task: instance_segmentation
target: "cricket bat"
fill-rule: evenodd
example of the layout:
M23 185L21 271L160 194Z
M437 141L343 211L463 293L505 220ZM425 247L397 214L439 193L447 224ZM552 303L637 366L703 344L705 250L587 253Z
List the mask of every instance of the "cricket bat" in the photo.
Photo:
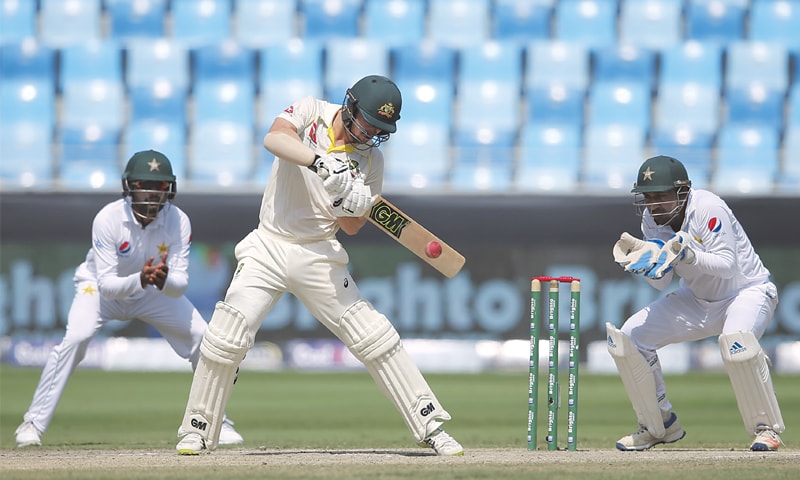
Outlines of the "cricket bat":
M465 257L400 210L380 195L375 195L368 216L369 221L448 278L452 278L458 273L465 263Z

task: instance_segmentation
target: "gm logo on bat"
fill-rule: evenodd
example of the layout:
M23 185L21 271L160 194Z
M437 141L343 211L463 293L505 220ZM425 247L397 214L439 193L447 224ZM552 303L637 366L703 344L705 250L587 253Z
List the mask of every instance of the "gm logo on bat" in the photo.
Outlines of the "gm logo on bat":
M394 236L399 238L403 230L411 221L410 219L402 215L401 213L385 203L384 201L380 201L371 208L369 217Z

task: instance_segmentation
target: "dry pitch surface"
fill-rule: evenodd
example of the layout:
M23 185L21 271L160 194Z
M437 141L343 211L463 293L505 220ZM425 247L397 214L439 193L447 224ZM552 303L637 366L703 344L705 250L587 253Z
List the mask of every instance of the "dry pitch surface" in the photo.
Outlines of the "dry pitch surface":
M707 465L719 462L747 465L796 465L800 472L800 451L791 449L774 452L751 452L744 450L682 450L674 448L641 452L621 452L614 450L580 450L576 452L559 451L555 452L539 451L531 452L521 449L471 449L462 457L437 457L423 449L371 450L300 450L228 448L218 450L211 454L192 456L179 456L170 450L71 450L29 449L0 451L0 472L48 469L60 469L76 471L88 468L117 468L195 466L249 466L272 465L276 466L377 465L435 464L440 465L476 465L573 464L621 465L669 462L678 468L699 464Z

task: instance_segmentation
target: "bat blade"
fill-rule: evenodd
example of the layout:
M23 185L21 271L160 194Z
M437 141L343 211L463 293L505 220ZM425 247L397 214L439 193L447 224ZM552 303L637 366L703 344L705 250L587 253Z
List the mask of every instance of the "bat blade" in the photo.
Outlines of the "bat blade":
M461 269L465 263L465 257L403 212L380 195L375 195L373 199L373 203L368 216L369 221L438 271L449 278L453 278ZM427 244L432 241L438 242L442 248L441 255L436 258L429 257L425 251Z

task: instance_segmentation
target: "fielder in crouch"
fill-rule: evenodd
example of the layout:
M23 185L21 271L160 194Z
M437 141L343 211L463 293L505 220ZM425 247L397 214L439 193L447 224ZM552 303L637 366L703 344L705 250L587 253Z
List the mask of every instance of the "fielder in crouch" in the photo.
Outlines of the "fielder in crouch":
M179 356L188 359L194 369L197 363L201 339L207 324L184 294L188 286L188 270L191 241L191 224L188 216L171 202L176 193L177 182L169 160L160 152L149 150L135 153L129 160L122 176L123 197L107 205L95 216L92 227L92 247L74 274L75 294L69 313L64 338L49 354L31 404L15 434L18 447L39 446L71 374L84 357L89 343L102 326L111 320L139 319L151 325L160 332ZM244 439L233 429L233 423L225 419L221 439L222 444L240 444Z
M681 278L679 287L631 316L619 330L607 323L608 349L614 359L640 425L638 430L621 438L616 445L619 450L644 450L658 444L675 442L686 436L668 399L657 350L667 345L717 336L722 358L730 379L746 431L754 438L749 449L755 451L775 451L782 442L779 435L785 428L770 376L769 361L758 341L772 318L778 302L776 286L770 281L770 274L754 250L743 228L725 202L711 192L692 188L686 170L679 160L665 156L656 156L645 161L641 166L632 192L635 196L634 204L643 217L641 225L644 241L624 232L613 248L614 260L627 271L644 276L656 289L663 290L668 287L674 274Z
M218 302L201 346L200 361L194 377L176 448L179 454L195 454L216 449L222 418L237 368L253 344L256 333L265 317L285 292L292 292L325 327L338 337L365 366L384 394L393 402L417 443L431 447L438 455L463 455L463 447L439 427L450 418L405 350L399 336L389 320L364 299L348 271L348 255L335 236L339 229L352 236L364 226L373 195L380 193L384 166L382 152L377 147L395 131L402 104L400 90L390 79L375 75L362 78L347 91L341 106L310 97L298 100L278 115L264 139L264 147L276 156L263 197L258 227L234 247L238 265L223 301Z

